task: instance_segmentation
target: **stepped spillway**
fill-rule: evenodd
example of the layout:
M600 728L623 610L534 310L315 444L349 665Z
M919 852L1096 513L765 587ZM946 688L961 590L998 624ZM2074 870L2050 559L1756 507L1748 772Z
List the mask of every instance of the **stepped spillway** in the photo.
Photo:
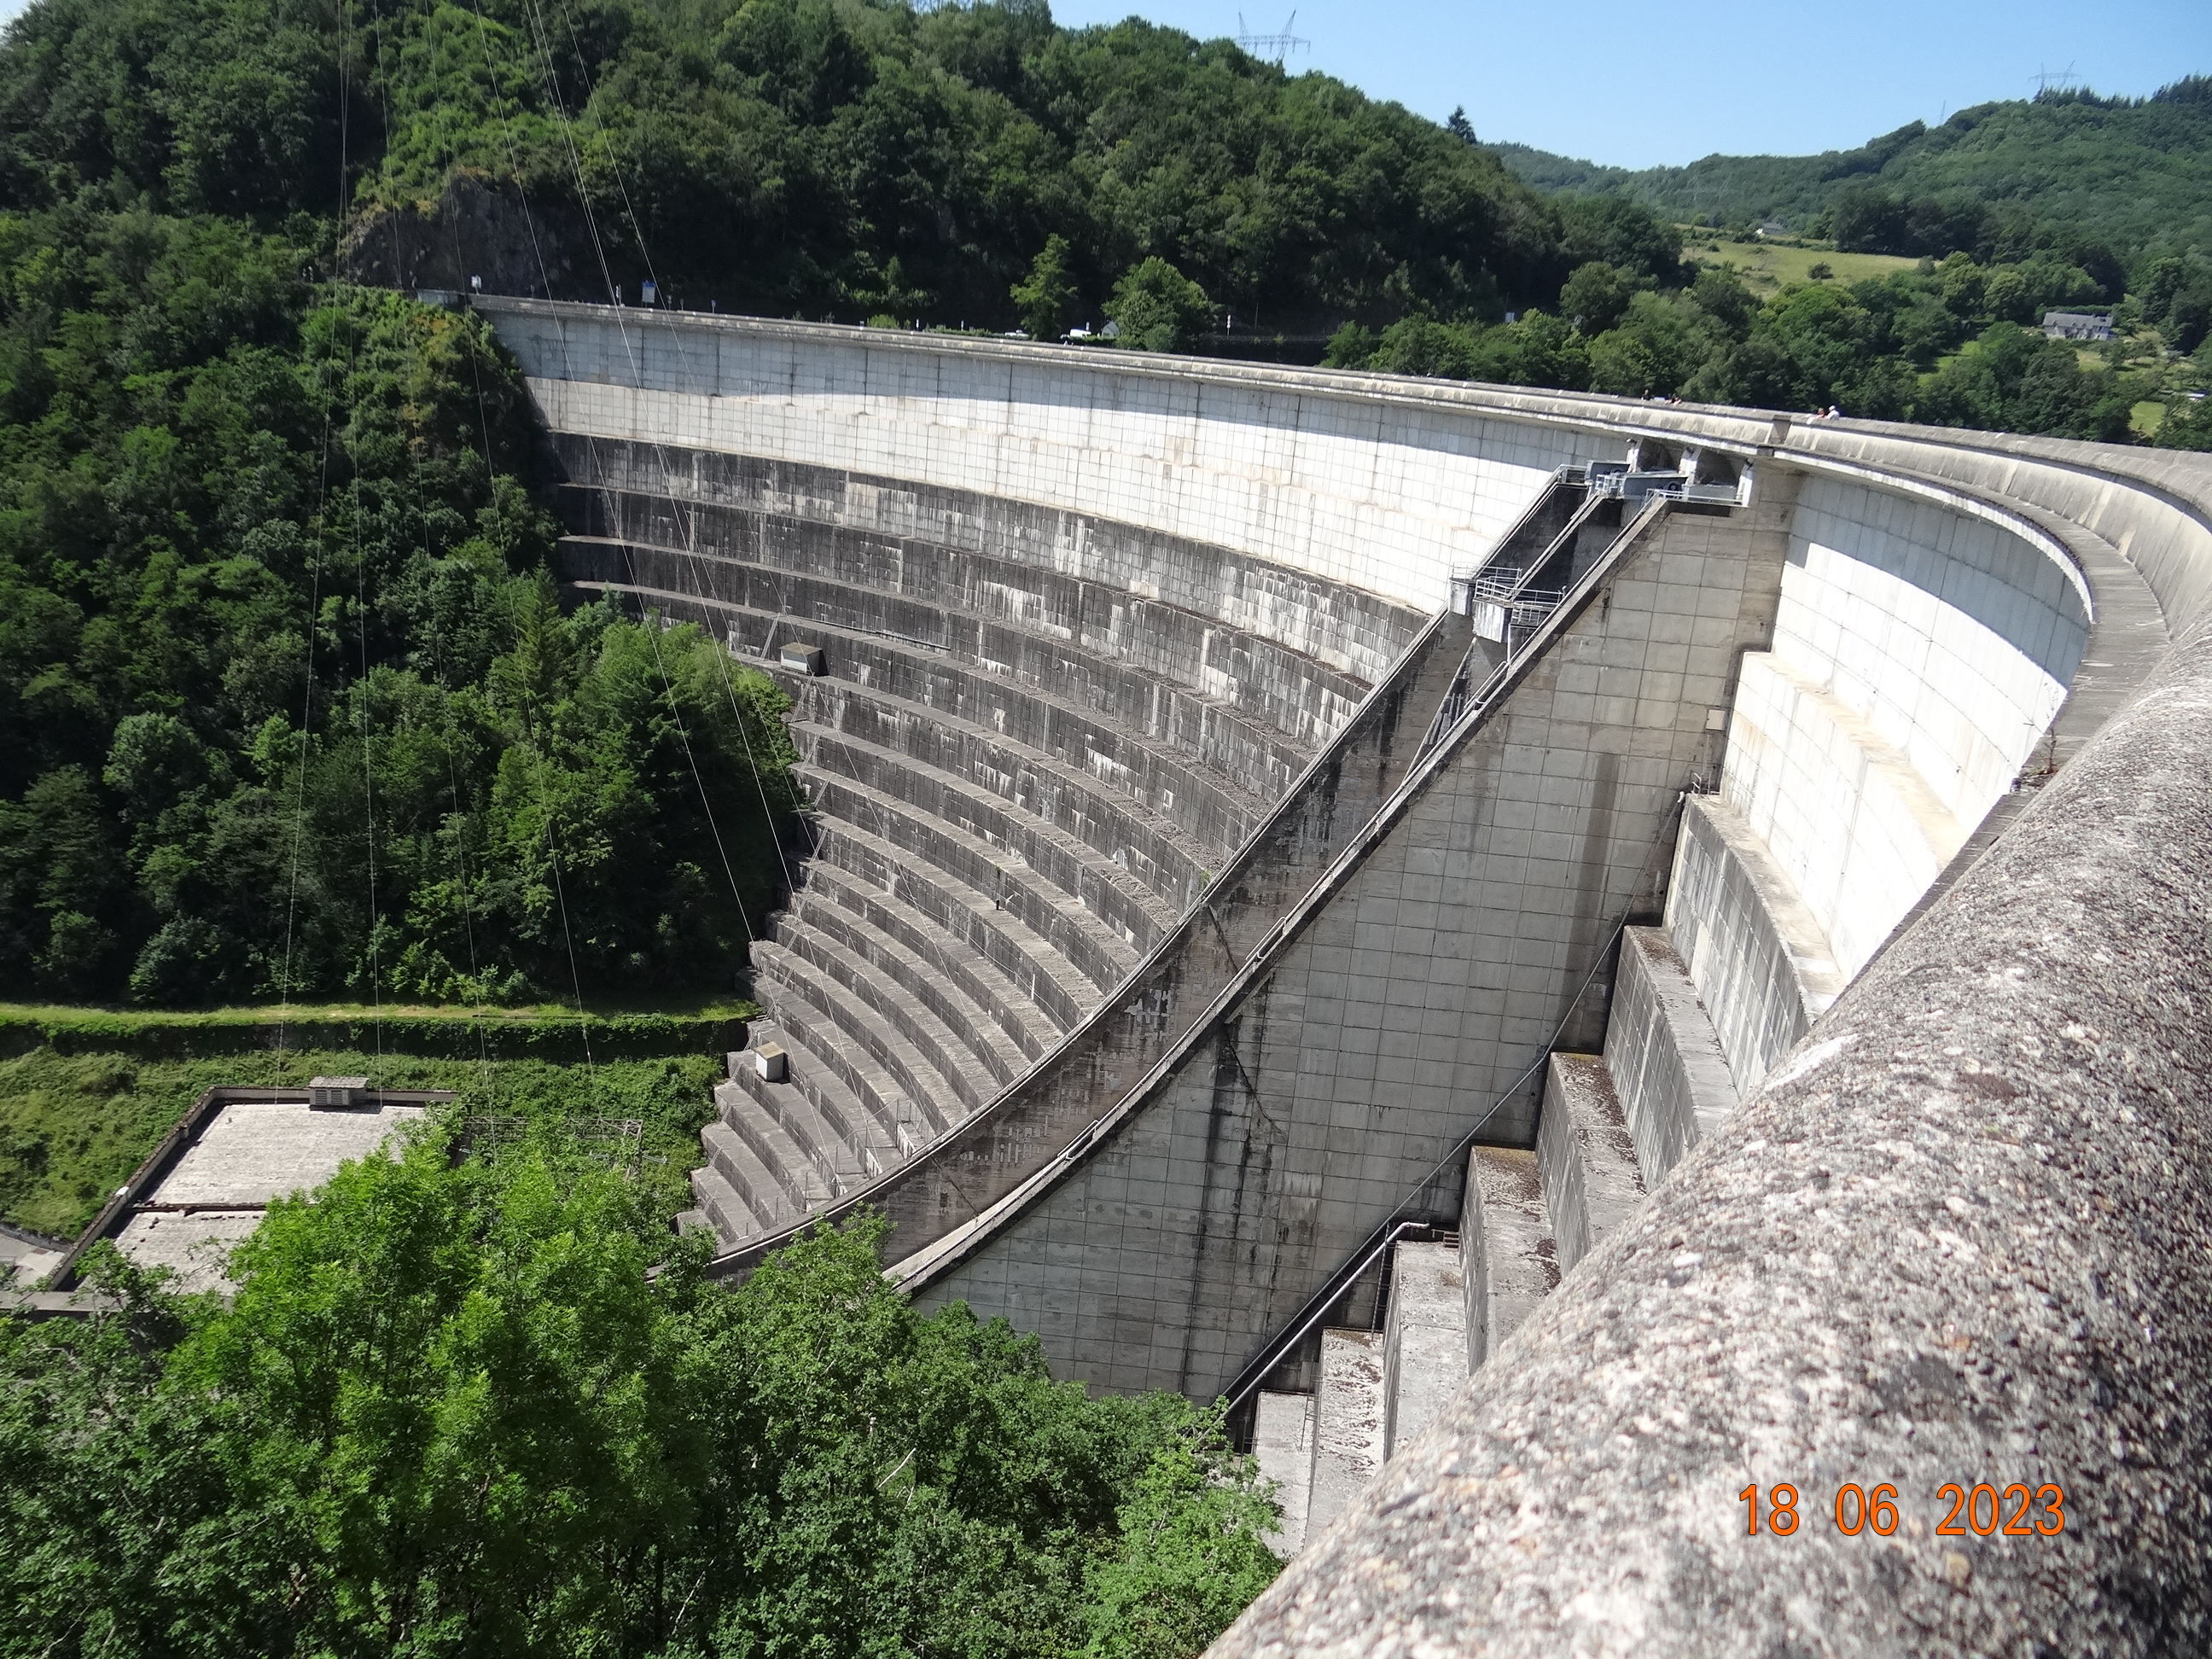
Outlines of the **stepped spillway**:
M1025 514L950 491L927 503L887 483L791 464L769 467L592 437L562 439L568 521L562 568L571 587L701 625L783 686L811 812L786 905L752 946L752 990L766 1012L718 1096L693 1181L700 1213L731 1246L785 1227L883 1175L999 1097L1096 1010L1164 940L1429 622L1427 614L1226 549L1072 514Z

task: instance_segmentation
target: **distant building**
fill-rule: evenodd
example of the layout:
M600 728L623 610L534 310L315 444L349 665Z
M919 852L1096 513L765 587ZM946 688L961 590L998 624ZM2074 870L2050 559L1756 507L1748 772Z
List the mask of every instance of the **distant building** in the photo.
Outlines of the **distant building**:
M2112 339L2114 336L2110 314L2099 313L2057 311L2045 313L2041 329L2048 338L2096 341Z
M1762 239L1775 239L1787 236L1791 234L1790 227L1778 220L1769 220L1760 224L1757 228L1757 234Z

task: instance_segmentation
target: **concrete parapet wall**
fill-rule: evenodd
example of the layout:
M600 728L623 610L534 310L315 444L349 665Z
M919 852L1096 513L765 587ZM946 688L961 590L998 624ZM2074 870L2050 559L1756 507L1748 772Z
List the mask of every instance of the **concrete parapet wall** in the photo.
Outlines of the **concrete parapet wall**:
M1452 567L1478 562L1555 467L1579 459L1573 434L1468 412L1437 421L1402 404L1316 395L1299 380L1206 374L1124 355L985 349L893 334L501 300L483 300L554 430L579 436L651 441L864 474L1106 520L1227 547L1420 611L1443 607Z

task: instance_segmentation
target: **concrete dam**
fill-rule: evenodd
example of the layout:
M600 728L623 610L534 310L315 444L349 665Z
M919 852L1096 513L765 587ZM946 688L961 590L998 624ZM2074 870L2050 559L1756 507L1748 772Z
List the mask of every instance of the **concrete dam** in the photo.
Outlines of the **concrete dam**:
M1223 1641L1226 1652L2162 1651L2203 1645L2212 1610L2205 1321L2212 1269L2208 886L2212 886L2212 464L2204 458L1987 434L885 331L489 298L475 301L520 362L562 465L564 588L706 629L784 685L809 805L785 905L751 946L757 1021L702 1138L695 1214L736 1275L811 1220L872 1206L892 1221L890 1272L926 1303L959 1299L1040 1335L1057 1376L1231 1401L1237 1429L1284 1484L1290 1571ZM1945 1481L2062 1493L2057 1531L1950 1530L1936 1497ZM1832 1492L1889 1484L1907 1522L1881 1541L1826 1522ZM1745 1489L1788 1484L1820 1518L1793 1537L1745 1534Z

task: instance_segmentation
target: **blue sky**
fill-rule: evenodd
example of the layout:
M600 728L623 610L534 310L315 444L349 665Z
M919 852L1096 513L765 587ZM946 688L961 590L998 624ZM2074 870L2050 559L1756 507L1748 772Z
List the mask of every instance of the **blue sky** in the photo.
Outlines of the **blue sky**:
M1612 0L1565 5L1469 3L1458 0L1298 0L1294 32L1311 41L1288 65L1316 68L1439 120L1463 104L1479 135L1628 167L1682 163L1712 152L1799 154L1851 146L1916 118L1936 123L1948 109L2033 92L2039 73L2068 70L2101 91L2142 94L2190 72L2212 73L2212 4L2204 0L2108 0L2092 7L2050 0L1859 0L1853 5L1790 8L1718 0L1675 9ZM1239 5L1214 0L1054 0L1054 17L1067 25L1115 21L1133 12L1208 38L1238 33ZM1291 9L1280 0L1243 0L1243 20L1254 32L1279 32ZM20 12L23 0L0 0L0 20Z
M1679 164L1713 152L1799 154L1851 146L1917 118L1935 124L1948 109L2033 93L2038 73L2068 70L2103 93L2146 94L2190 72L2212 73L2212 4L2206 0L2107 0L2093 6L2037 0L1869 0L1839 5L1755 5L1725 0L1672 7L1608 0L1572 4L1480 4L1449 0L1297 0L1295 33L1313 43L1285 66L1316 68L1438 120L1462 104L1479 135L1626 167ZM1207 37L1237 34L1239 3L1204 0L1052 0L1054 18L1066 26L1115 21L1133 12ZM1281 32L1289 0L1241 0L1244 21L1255 33Z

